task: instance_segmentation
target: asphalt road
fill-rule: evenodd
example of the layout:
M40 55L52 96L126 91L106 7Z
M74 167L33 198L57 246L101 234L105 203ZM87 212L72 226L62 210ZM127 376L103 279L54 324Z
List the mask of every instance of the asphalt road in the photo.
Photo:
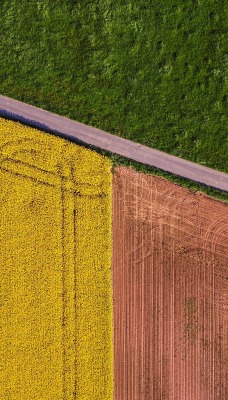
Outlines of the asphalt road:
M228 192L228 174L206 167L200 165L139 144L116 136L103 131L72 120L47 111L10 98L5 96L0 96L0 117L4 117L12 119L36 128L42 130L42 129L58 135L67 139L68 138L78 143L92 145L115 154L117 154L127 158L162 170L220 190Z

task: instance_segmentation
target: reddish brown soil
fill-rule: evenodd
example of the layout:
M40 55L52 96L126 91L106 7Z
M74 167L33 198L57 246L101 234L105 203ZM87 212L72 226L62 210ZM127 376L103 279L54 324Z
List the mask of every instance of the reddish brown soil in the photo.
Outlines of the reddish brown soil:
M228 366L227 350L228 316L228 205L211 199L200 193L194 194L162 178L142 174L126 168L116 168L113 179L113 277L115 368L115 400L226 400L228 396L227 380Z

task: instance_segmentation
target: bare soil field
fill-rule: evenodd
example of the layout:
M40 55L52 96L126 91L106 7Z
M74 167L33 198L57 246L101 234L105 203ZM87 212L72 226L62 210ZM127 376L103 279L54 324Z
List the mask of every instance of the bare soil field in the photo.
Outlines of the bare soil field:
M228 368L227 342L228 324L228 205L210 198L200 193L192 193L160 177L142 174L127 168L118 167L114 170L113 183L113 266L114 333L115 387L115 400L224 400L228 398L227 378Z

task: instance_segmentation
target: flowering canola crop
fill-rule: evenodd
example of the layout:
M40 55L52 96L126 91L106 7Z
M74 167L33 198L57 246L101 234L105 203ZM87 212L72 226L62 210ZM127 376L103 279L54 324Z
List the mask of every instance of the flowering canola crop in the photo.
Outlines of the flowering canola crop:
M0 264L0 399L19 400L23 399L40 400L74 399L81 400L109 400L113 398L112 302L111 277L111 165L108 159L92 151L65 140L9 120L0 118Z

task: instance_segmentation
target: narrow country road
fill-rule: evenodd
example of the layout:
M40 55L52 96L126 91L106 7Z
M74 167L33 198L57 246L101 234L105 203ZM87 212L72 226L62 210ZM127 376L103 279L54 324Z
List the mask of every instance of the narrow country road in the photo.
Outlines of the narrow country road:
M200 165L136 143L113 135L100 130L58 115L25 103L4 96L0 96L0 117L4 117L16 120L20 122L36 128L57 134L62 137L72 139L79 143L84 144L92 145L115 154L117 154L127 158L165 171L223 191L228 191L228 174L206 167Z

